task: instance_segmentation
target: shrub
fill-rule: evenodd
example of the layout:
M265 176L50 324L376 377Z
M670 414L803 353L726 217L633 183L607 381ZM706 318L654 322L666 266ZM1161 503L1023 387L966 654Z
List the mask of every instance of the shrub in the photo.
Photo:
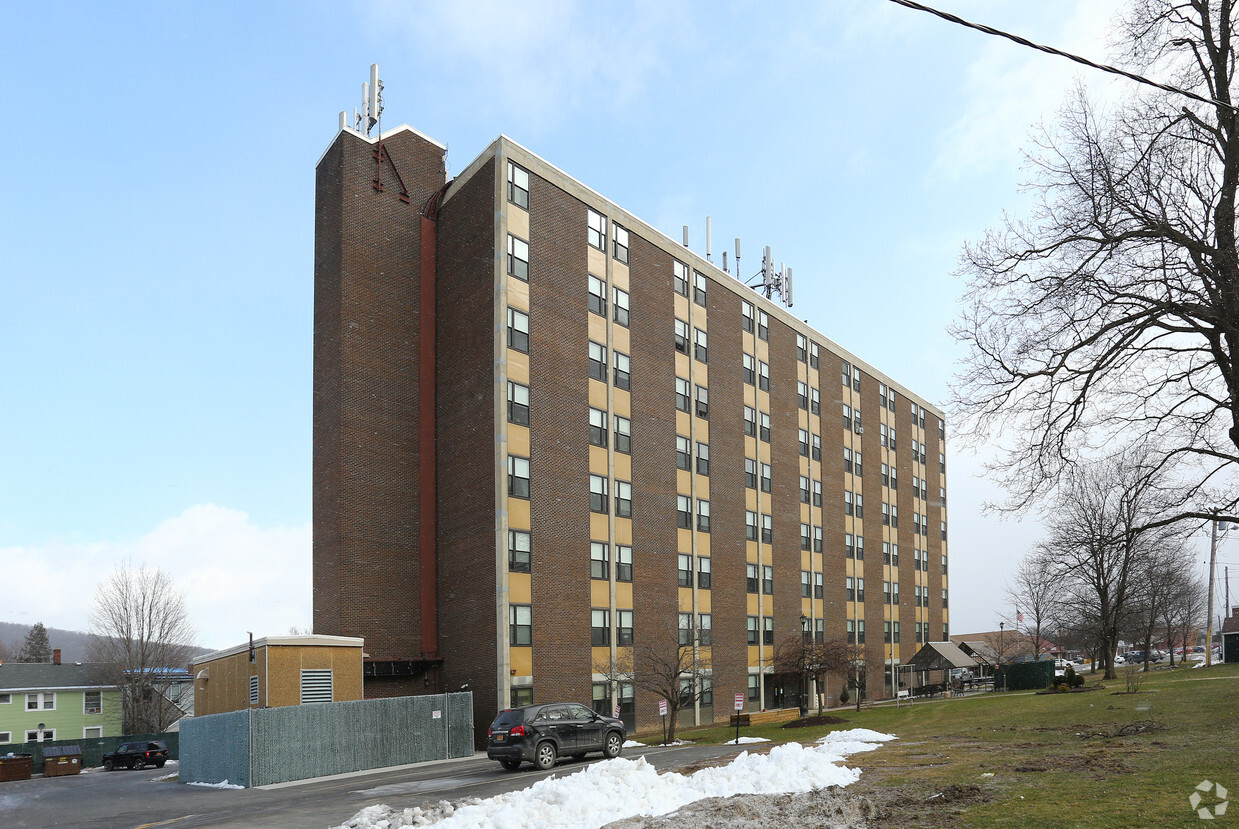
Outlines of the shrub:
M850 698L849 692L845 687L839 695L839 699L841 704L847 704Z

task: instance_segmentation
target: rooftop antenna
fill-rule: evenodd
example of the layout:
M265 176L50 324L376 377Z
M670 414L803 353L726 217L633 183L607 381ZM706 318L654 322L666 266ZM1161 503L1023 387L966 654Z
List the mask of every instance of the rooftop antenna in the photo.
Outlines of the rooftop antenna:
M686 223L683 227L683 246L687 248L689 245L689 227Z
M722 253L722 269L726 274L728 271L728 266L727 261L728 254L725 249Z
M735 237L735 257L736 277L740 279L740 266L741 248L740 237Z
M783 304L789 308L793 305L792 282L792 269L783 263L776 269L770 246L766 246L764 250L762 264L760 272L750 279L747 284L763 294L769 299L773 297L774 292L778 292ZM739 274L739 242L737 238L737 274Z

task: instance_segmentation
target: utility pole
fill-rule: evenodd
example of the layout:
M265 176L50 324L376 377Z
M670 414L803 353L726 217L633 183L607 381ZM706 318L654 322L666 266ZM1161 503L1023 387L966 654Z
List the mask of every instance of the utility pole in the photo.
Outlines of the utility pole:
M1214 606L1214 581L1217 545L1217 533L1218 523L1215 512L1211 525L1211 544L1209 568L1207 612L1207 633L1205 647L1205 666L1210 668L1212 655L1213 618Z

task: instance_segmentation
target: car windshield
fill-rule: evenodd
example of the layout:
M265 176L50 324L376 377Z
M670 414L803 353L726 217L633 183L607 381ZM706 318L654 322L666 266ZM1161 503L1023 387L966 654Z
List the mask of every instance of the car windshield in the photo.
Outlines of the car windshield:
M523 711L518 709L501 711L492 724L492 728L510 728L523 722Z

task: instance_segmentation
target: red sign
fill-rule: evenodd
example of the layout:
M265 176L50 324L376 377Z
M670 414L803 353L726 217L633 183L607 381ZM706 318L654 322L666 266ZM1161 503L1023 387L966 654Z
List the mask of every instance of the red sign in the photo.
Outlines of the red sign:
M668 707L666 699L659 700L659 712L660 716L665 717L667 714L667 709Z
M744 704L744 693L736 693L734 699L734 708L737 712L743 710Z

